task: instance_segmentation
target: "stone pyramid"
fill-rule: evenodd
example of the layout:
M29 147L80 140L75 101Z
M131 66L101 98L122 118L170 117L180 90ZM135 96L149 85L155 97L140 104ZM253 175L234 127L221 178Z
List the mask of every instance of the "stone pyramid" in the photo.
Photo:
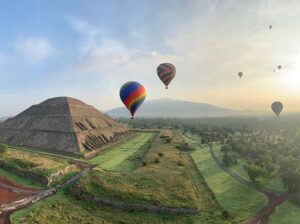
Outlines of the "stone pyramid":
M55 152L62 152L79 153L85 150L89 151L98 150L116 140L119 136L127 131L126 127L118 123L108 116L101 113L93 107L73 98L67 97L55 97L47 100L37 105L32 106L16 116L7 120L0 124L0 142L12 145L29 147L31 148L42 149Z

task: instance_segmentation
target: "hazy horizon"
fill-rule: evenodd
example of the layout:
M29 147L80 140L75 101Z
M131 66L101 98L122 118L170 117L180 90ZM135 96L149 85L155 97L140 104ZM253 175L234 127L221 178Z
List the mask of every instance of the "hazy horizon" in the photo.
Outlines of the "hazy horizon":
M287 1L274 0L266 1L213 0L165 1L148 1L141 4L137 1L107 0L82 2L71 0L58 3L53 1L35 2L37 1L15 2L1 1L0 18L1 41L0 46L0 81L1 107L0 116L15 115L32 105L57 96L69 96L77 98L103 111L122 106L119 96L119 89L125 81L136 80L145 86L147 94L146 100L169 98L211 104L221 107L240 110L244 109L268 111L273 101L281 101L284 105L284 112L300 112L300 67L297 63L300 59L300 22L299 18L300 2L295 0ZM177 75L166 91L157 76L156 69L161 62L171 62L177 67ZM244 74L241 79L237 74L241 70ZM282 66L281 70L276 69L278 65Z

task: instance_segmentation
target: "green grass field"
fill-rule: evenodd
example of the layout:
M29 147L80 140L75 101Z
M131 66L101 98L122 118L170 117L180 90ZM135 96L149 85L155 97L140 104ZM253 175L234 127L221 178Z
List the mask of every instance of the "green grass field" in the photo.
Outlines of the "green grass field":
M16 212L11 216L12 223L41 223L46 224L55 223L59 224L76 223L81 224L96 223L125 223L130 224L141 223L145 224L162 223L167 224L171 223L182 224L200 224L204 223L227 224L232 223L222 217L221 209L208 191L207 186L201 176L196 176L195 170L191 165L187 153L182 152L176 148L177 144L182 143L182 139L180 135L171 131L162 131L164 136L169 135L172 139L172 143L166 143L164 139L159 138L152 144L153 139L149 133L140 135L126 143L123 143L113 149L94 159L93 162L99 164L93 171L84 175L77 184L71 187L71 189L82 189L97 196L113 199L117 201L134 202L159 205L173 207L198 207L201 211L201 215L168 215L154 214L143 212L132 212L123 211L101 206L72 197L69 193L62 192L30 207ZM125 155L120 157L118 155L123 152L124 145L135 148ZM149 143L149 139L152 147L148 150L145 146ZM146 162L146 166L141 164L142 160ZM112 153L114 149L119 153ZM154 161L159 157L159 162ZM164 153L160 157L158 153ZM136 149L137 144L141 147ZM108 170L103 170L103 166ZM122 172L118 171L121 167ZM110 162L115 159L117 161ZM101 158L103 155L105 159Z
M278 206L275 211L270 218L268 222L268 224L296 224L300 223L300 206L297 205L289 201L285 201L282 205Z
M277 178L258 178L257 180L259 181L260 185L268 188L280 191L285 191L284 185L283 184L279 177ZM244 178L245 180L250 181L249 177L246 171L243 167L246 163L243 159L239 159L237 164L235 164L229 167L229 168L240 176ZM222 153L220 150L220 146L216 144L214 146L214 150L217 157L222 161Z
M135 137L126 142L122 143L111 149L102 154L97 156L90 160L93 164L95 164L104 169L109 170L120 171L124 170L131 169L133 164L132 163L132 162L128 159L144 146L145 150L147 145L148 146L153 141L151 140L155 135L155 133L147 132L141 132Z
M195 145L196 151L192 152L192 156L197 165L198 168L204 177L207 183L215 195L216 199L223 208L224 209L228 210L232 218L232 223L243 223L265 205L267 201L266 197L261 193L259 193L254 190L243 185L237 181L228 174L221 169L215 162L210 155L208 147L203 145L199 146L199 141L194 135L192 139L188 138L186 139Z

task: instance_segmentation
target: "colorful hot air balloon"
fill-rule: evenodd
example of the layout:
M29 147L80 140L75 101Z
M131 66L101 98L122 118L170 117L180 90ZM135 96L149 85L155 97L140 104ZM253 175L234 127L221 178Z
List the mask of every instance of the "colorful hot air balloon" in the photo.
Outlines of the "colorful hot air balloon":
M277 115L278 117L281 112L283 108L283 104L281 102L277 101L276 101L272 103L271 108L276 115Z
M166 87L164 88L168 89L168 86L170 83L174 78L176 74L176 70L175 66L169 63L161 63L157 68L157 72L158 76L163 83L164 83Z
M134 81L130 81L122 85L120 92L120 97L122 101L126 107L130 112L132 116L131 120L132 119L134 118L134 114L144 101L146 97L146 93L145 88L139 83Z
M238 75L240 78L244 75L243 74L242 72L239 72Z

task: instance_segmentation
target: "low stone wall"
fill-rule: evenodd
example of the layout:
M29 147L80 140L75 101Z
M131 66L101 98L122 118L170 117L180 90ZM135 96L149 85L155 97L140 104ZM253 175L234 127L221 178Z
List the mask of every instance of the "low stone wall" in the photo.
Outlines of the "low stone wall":
M70 190L71 195L87 201L92 202L96 204L102 205L110 207L117 209L129 211L146 212L162 214L198 214L201 212L196 208L175 208L159 206L154 205L150 205L131 203L116 201L109 199L96 197L90 194L84 192L80 192L77 188L76 191L74 188Z

